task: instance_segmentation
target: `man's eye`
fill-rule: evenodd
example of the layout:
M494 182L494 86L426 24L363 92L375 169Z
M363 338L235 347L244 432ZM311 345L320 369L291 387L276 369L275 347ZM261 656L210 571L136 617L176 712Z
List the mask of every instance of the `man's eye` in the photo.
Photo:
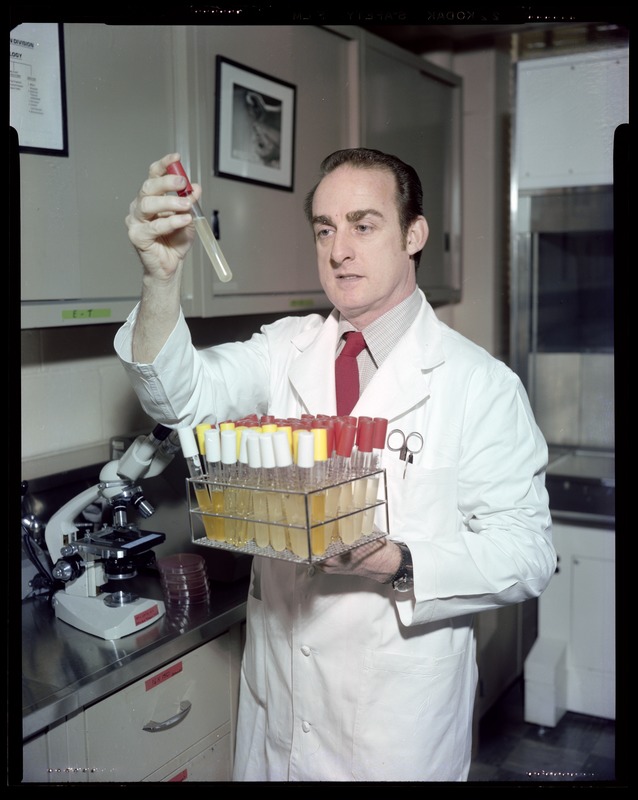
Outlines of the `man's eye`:
M326 228L321 229L317 230L316 235L318 239L322 238L326 238L330 233L330 229Z
M371 230L371 226L365 223L361 223L356 226L356 230L363 233L367 232Z

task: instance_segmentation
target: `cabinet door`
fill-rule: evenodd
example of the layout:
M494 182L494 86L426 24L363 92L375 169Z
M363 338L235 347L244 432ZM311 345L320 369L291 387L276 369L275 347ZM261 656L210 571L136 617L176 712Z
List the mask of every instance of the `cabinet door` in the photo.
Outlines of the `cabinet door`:
M348 40L316 26L274 26L269 27L253 26L200 26L189 31L187 51L194 61L189 86L189 123L191 136L186 157L192 178L203 185L202 208L206 217L218 210L219 242L233 274L232 282L220 283L199 244L193 250L192 258L201 277L202 317L323 308L329 306L319 282L312 231L303 212L304 197L318 179L319 164L327 154L349 144L351 87L348 78ZM272 79L286 82L295 86L295 112L292 191L214 175L216 76L216 59L218 55Z
M568 705L573 710L613 719L616 713L615 704L615 560L607 553L593 552L576 540L574 544L571 562L571 605L573 614L570 647L568 651L569 667L572 676L568 684Z
M91 771L91 781L139 781L150 775L185 751L192 749L200 741L204 747L206 738L221 726L230 726L230 679L229 634L224 634L187 655L85 710L88 761ZM162 727L150 723L165 723L179 716L181 720L176 724ZM149 730L152 726L161 729Z
M516 118L517 131L516 160L518 190L534 190L561 187L608 185L613 184L613 152L614 132L617 126L629 122L629 51L621 48L608 51L598 51L522 61L517 65Z
M615 719L615 531L599 528L588 528L557 523L554 526L554 542L559 558L559 569L539 601L539 632L541 637L566 643L566 697L568 711Z
M21 242L21 288L23 327L119 321L125 317L140 296L141 268L127 236L124 219L152 160L175 149L172 61L173 55L173 34L170 26L126 26L99 24L65 23L64 34L69 158L23 153L20 157Z
M24 743L22 757L22 782L27 783L63 783L88 782L89 778L87 765L84 735L84 715L80 712L55 725Z
M461 102L461 79L372 36L365 36L364 41L362 84L363 145L394 154L414 167L422 180L424 213L429 225L429 238L422 254L417 280L433 304L459 302L461 295L461 214L460 210Z

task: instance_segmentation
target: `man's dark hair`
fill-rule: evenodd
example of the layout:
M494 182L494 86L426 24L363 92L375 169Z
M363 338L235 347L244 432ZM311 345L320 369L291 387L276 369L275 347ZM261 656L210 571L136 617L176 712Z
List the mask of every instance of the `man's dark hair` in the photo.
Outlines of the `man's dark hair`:
M365 148L351 148L336 151L325 158L320 166L320 179L306 196L304 203L304 210L308 221L312 224L312 205L316 189L323 178L343 164L362 169L379 169L387 171L394 175L395 180L399 221L405 244L409 227L416 218L423 214L422 207L423 196L421 182L415 169L395 156L377 150ZM414 254L415 264L418 268L421 251Z

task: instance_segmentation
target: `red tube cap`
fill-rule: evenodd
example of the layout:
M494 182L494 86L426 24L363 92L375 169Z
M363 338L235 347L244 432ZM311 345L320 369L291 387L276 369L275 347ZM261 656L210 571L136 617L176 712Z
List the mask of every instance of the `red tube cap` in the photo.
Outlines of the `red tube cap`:
M167 166L167 173L175 175L179 175L185 178L187 182L186 189L176 192L179 196L183 197L187 196L193 192L193 189L189 179L183 168L182 164L178 161L171 164Z

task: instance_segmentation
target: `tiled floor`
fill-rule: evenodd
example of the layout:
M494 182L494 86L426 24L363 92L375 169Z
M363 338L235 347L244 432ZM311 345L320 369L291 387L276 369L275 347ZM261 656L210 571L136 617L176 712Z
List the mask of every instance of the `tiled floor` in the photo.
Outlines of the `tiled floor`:
M481 720L477 754L470 771L468 781L543 783L562 781L589 784L615 781L615 750L616 726L614 721L567 712L555 728L545 728L524 722L523 683L522 679L515 683Z

